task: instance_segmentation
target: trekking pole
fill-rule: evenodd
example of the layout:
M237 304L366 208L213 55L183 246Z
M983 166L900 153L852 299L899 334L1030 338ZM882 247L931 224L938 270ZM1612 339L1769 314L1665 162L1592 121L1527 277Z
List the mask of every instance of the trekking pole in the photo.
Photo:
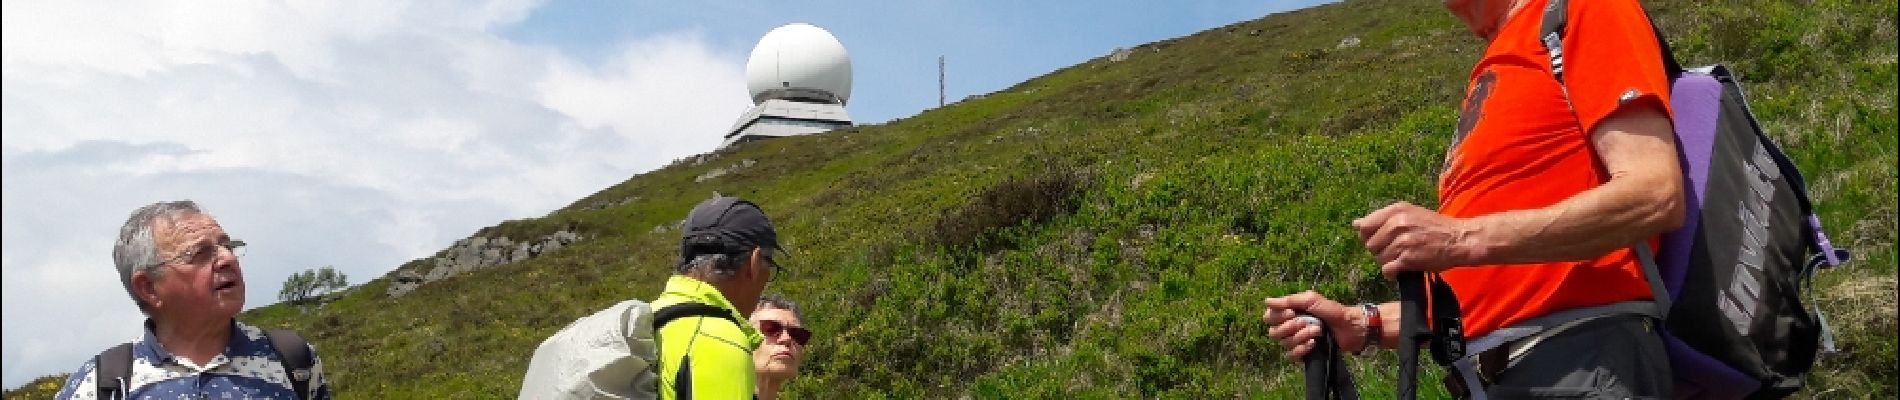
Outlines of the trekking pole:
M1400 272L1397 277L1400 296L1400 333L1397 345L1399 372L1395 398L1403 400L1416 400L1418 365L1418 354L1421 340L1431 341L1432 333L1425 323L1423 304L1425 291L1425 280L1422 272Z
M1300 312L1297 318L1311 324L1321 327L1321 335L1315 339L1315 347L1304 356L1306 396L1307 400L1357 400L1358 396L1349 371L1346 367L1340 351L1329 327L1316 317L1306 312Z

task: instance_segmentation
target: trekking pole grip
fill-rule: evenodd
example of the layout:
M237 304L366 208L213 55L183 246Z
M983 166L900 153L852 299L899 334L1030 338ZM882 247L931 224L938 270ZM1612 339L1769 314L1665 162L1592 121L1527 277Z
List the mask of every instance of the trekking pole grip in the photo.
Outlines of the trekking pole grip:
M1332 335L1332 329L1314 315L1301 311L1296 319L1321 328L1321 335L1315 339L1314 346L1302 359L1305 369L1306 398L1310 400L1358 400L1351 373L1347 368L1337 341Z
M1307 321L1308 324L1320 326L1322 332L1320 336L1314 340L1314 348L1302 357L1304 366L1306 399L1313 400L1326 400L1329 393L1331 381L1328 375L1330 371L1330 353L1338 351L1331 337L1330 330L1318 318L1304 311L1300 311L1295 319Z

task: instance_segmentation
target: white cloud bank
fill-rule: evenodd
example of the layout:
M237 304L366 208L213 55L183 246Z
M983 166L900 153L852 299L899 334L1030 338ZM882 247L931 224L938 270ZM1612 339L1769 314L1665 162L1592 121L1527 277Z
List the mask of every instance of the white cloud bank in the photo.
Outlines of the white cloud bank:
M98 350L138 336L140 316L117 282L109 254L114 234L132 208L160 200L194 199L251 246L244 259L250 307L274 303L277 286L292 272L332 264L358 284L500 220L538 216L633 175L715 147L722 132L746 106L741 54L715 51L693 34L666 35L625 43L620 54L593 66L545 47L516 44L493 32L521 20L537 5L531 1L176 1L7 1L2 11L3 173L4 277L4 385L11 389L37 376L72 371Z

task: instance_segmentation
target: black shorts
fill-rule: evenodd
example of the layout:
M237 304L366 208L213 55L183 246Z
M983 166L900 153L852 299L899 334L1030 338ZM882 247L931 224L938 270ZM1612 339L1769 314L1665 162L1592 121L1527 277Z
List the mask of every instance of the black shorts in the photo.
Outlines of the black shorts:
M1654 319L1638 315L1617 315L1588 321L1540 341L1496 376L1496 383L1486 390L1487 398L1496 399L1670 399L1673 382L1667 355Z

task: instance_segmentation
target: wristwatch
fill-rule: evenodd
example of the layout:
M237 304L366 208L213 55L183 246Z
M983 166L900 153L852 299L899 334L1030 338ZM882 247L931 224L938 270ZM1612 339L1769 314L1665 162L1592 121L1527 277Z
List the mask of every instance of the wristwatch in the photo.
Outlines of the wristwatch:
M1362 356L1368 356L1374 353L1378 349L1383 335L1382 326L1382 320L1378 305L1373 303L1362 303L1360 306L1366 319L1366 331L1364 344L1357 355Z

